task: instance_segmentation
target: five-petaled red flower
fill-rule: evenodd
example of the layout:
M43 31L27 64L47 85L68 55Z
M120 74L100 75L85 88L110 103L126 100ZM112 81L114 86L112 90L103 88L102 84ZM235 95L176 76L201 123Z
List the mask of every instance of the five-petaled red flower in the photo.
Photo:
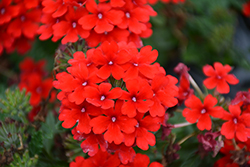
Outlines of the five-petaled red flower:
M229 93L230 89L228 83L234 85L238 83L240 81L232 74L228 74L231 70L232 68L228 65L223 66L221 63L217 62L214 63L214 68L210 65L206 65L203 67L203 71L205 75L209 77L203 81L204 84L208 89L212 89L216 87L216 89L219 93L223 94L224 93Z
M189 108L185 108L183 111L183 115L186 119L187 121L191 123L195 123L198 119L197 125L198 129L202 130L207 129L205 130L210 130L212 126L210 115L217 118L221 118L223 116L224 110L222 107L218 106L214 107L217 103L217 99L211 95L210 94L206 96L204 100L204 104L202 104L201 100L197 97L194 95L193 95L185 101L185 105Z

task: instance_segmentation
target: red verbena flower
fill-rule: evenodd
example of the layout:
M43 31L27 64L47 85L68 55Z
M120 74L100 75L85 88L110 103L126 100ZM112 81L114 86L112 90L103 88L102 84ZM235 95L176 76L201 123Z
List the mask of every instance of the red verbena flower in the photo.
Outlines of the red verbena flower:
M100 47L95 50L93 55L92 58L93 62L96 64L101 66L97 73L98 76L103 79L107 79L110 75L111 74L115 79L120 80L123 76L124 78L124 71L125 71L121 66L129 61L131 57L128 52L124 49L120 49L118 44L116 42L112 41L111 42L105 41Z
M33 75L32 73L28 79L20 83L19 86L21 90L24 88L25 88L27 93L29 92L31 93L30 102L31 105L34 106L38 105L41 101L42 99L46 99L47 98L52 87L52 81L54 81L50 78L43 80L42 80L41 76L35 73Z
M204 100L204 104L202 104L201 100L197 97L194 95L193 95L185 101L185 105L189 108L185 108L183 111L183 115L186 119L187 121L191 123L195 123L198 119L197 125L198 129L202 130L207 129L205 130L210 130L212 126L210 115L217 118L221 118L223 116L224 110L222 107L218 106L214 107L217 103L217 99L211 95L210 94L206 96Z
M241 110L239 106L237 105L229 105L229 112L231 113L225 112L222 118L223 120L227 120L228 121L224 123L221 128L221 134L225 136L228 139L232 139L236 136L237 139L243 142L247 141L247 140L250 136L250 114L248 113L241 113Z
M150 131L155 132L159 130L160 126L160 119L156 117L151 117L150 115L146 116L143 119L144 114L140 113L138 113L136 117L135 117L138 122L135 127L136 127L134 132L132 133L125 133L124 135L125 137L124 142L126 146L131 146L134 144L136 144L140 149L144 150L148 150L149 146L147 145L154 146L156 142L156 140L154 134L149 132Z
M89 35L90 34L88 30L84 30L81 25L79 25L78 21L80 18L88 13L85 8L79 8L75 10L74 8L69 8L67 14L65 14L65 20L63 20L59 22L53 26L54 34L55 36L60 37L64 37L61 42L63 44L65 44L69 42L75 42L79 39L78 35L82 38L87 38Z
M91 14L86 15L80 18L79 20L79 24L81 24L84 30L90 30L93 28L98 33L103 33L106 31L108 32L113 30L114 26L115 25L119 24L122 20L121 19L124 14L122 11L118 10L112 9L110 4L108 3L103 3L95 4L97 3L93 0L88 0L86 3L86 8Z
M206 65L203 67L203 71L205 75L209 77L203 81L204 85L209 89L212 89L216 87L216 90L220 93L229 93L230 89L228 83L234 85L238 83L240 81L232 74L228 74L231 70L232 68L228 65L223 66L221 63L217 62L214 63L214 68L210 65Z
M93 116L98 116L102 113L100 108L98 108L86 102L84 102L81 104L77 105L74 103L69 102L67 99L63 99L59 117L60 122L61 121L65 121L61 125L65 128L71 128L77 124L77 126L75 127L77 131L87 134L91 132L91 129L90 122Z
M115 109L112 108L108 110L103 110L103 112L104 116L101 115L91 120L91 125L93 128L93 132L96 134L100 134L104 132L104 139L108 141L110 143L114 141L115 144L119 144L123 142L124 138L124 136L123 132L126 133L130 133L134 132L137 121L133 118L129 118L126 116L122 115L121 110L121 108L123 101L116 101Z
M12 0L2 0L0 3L0 25L2 26L3 24L8 22L13 18L19 14L20 6L16 5L14 5L12 4Z
M111 99L115 99L119 98L122 94L122 92L121 88L117 87L112 89L111 90L112 86L110 83L101 83L98 87L94 87L90 86L86 87L84 93L86 97L86 100L90 103L98 107L100 107L103 109L108 109L113 107L115 102L115 101Z
M150 87L146 81L145 82L142 80L135 79L131 80L128 80L126 83L126 87L128 91L129 92L124 91L122 96L119 98L125 100L125 101L122 107L122 113L126 115L131 118L136 116L137 112L137 111L141 113L146 113L149 109L149 107L153 105L153 101L149 100L153 97L153 92Z

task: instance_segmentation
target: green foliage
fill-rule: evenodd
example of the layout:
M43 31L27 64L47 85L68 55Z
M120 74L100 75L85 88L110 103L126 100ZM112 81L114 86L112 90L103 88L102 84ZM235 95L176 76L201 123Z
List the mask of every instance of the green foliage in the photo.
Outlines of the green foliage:
M36 163L37 163L38 157L37 155L33 155L35 156L31 158L29 155L29 153L27 149L21 156L17 153L14 154L13 158L14 158L13 162L8 166L11 167L35 167Z
M244 55L235 47L233 42L234 40L235 28L237 24L237 15L242 12L242 5L247 1L241 0L236 1L232 0L218 0L214 1L208 0L204 0L200 1L196 0L186 0L186 2L182 4L157 4L154 8L158 15L150 20L153 26L153 34L150 38L143 40L145 45L150 45L159 51L159 55L158 60L162 65L171 64L181 61L187 64L192 64L198 66L198 68L206 64L211 64L216 61L222 62L225 64L235 64L250 68L250 62L246 62Z
M69 135L66 137L65 138L64 146L66 150L67 150L66 155L69 159L70 162L74 160L77 156L81 156L86 157L86 155L82 150L81 145L80 147L81 143L81 142L72 138L74 137L71 135Z
M31 137L31 141L29 143L28 148L31 156L35 156L37 153L38 155L42 152L43 146L43 135L41 131L37 131L33 133Z
M20 91L18 87L17 87L13 90L7 89L5 93L6 99L0 99L0 112L5 114L5 117L12 118L18 121L23 121L21 122L27 123L27 119L26 117L27 113L31 111L32 108L29 103L30 96L28 93L26 96L25 91L25 90ZM3 121L3 118L2 119Z
M12 120L7 120L9 121L1 122L0 120L0 143L2 143L2 147L0 147L0 151L1 155L4 151L7 151L11 149L16 149L21 146L22 146L22 142L24 131L24 126L17 122Z

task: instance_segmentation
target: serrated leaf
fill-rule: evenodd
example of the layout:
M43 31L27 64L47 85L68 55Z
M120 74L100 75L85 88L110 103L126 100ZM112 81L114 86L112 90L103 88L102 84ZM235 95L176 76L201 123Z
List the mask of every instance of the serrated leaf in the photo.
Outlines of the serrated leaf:
M37 154L37 155L41 153L43 146L43 133L40 131L36 131L36 132L32 134L31 138L31 142L30 140L28 147L31 157L32 157Z

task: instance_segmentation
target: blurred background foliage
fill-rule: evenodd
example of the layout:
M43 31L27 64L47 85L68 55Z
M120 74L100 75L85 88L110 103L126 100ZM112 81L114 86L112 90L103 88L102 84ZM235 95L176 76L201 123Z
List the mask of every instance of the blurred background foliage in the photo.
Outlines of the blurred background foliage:
M188 0L183 4L167 4L157 3L154 7L158 14L159 15L150 19L153 26L153 35L149 38L144 40L144 45L151 45L159 51L159 56L158 61L163 65L168 66L172 64L177 64L180 60L188 65L193 65L200 68L206 64L211 64L216 61L219 61L225 64L244 66L244 68L250 68L249 64L246 60L244 53L235 46L234 39L238 24L239 24L238 17L245 17L241 15L242 9L242 5L247 1L243 0L218 0L214 1L208 0L204 0L200 1L196 0Z

